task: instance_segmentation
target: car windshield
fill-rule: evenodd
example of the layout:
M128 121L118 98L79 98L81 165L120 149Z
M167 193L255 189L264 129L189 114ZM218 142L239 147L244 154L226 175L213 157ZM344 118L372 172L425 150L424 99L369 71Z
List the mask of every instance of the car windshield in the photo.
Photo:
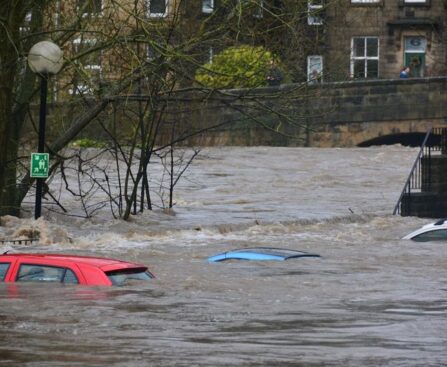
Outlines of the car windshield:
M434 230L423 233L416 236L411 239L414 241L419 242L440 241L447 241L447 229L442 229L438 230Z
M307 254L305 252L287 249L273 248L261 247L258 247L254 248L248 248L233 250L230 252L235 253L257 253L274 256L287 257L291 257L299 255L303 255Z
M114 271L106 272L107 277L110 279L113 285L123 285L130 282L135 280L140 281L144 281L152 279L153 277L147 270L142 268L136 269L126 269Z

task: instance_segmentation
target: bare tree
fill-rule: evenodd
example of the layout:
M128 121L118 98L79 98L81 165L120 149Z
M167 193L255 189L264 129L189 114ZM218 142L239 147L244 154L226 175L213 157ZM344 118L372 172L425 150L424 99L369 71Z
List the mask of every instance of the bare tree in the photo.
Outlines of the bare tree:
M303 101L311 95L305 83L271 92L267 97L251 89L236 92L213 90L197 83L193 73L204 64L211 52L217 52L233 44L259 44L282 57L289 69L291 81L306 80L305 56L308 50L320 47L320 34L309 34L305 26L308 15L307 1L223 0L210 11L203 8L204 2L197 0L179 0L171 2L169 8L163 9L164 2L137 0L130 2L112 0L100 2L91 0L62 2L54 0L23 1L17 2L2 0L0 4L0 41L3 46L0 52L0 214L19 214L20 204L32 185L28 172L21 168L21 157L26 157L31 147L23 145L24 138L30 136L22 130L31 101L35 101L35 77L24 62L27 51L35 41L50 37L64 49L67 63L51 88L64 103L61 119L54 114L52 133L47 141L47 149L55 159L53 170L65 184L61 186L80 199L84 216L90 216L102 206L109 206L114 216L126 219L141 210L154 208L150 165L156 158L162 165L168 181L158 180L154 187L162 206L170 208L174 205L174 188L200 150L192 149L189 156L177 148L189 142L191 136L202 135L211 129L235 122L231 119L193 128L195 120L183 125L175 124L169 111L176 110L193 118L195 111L188 110L188 99L207 101L236 110L241 118L261 125L275 133L289 134L288 126L306 126L306 109L291 109L297 99ZM113 156L116 173L113 185L108 170L92 159L65 149L77 136L99 136L105 146L102 152ZM65 205L47 185L47 194L63 212ZM73 189L66 178L69 171L76 172L77 189ZM104 193L104 201L90 205L89 199L99 192ZM278 100L283 108L274 108L268 100ZM162 8L151 8L157 3ZM266 120L265 115L275 116Z

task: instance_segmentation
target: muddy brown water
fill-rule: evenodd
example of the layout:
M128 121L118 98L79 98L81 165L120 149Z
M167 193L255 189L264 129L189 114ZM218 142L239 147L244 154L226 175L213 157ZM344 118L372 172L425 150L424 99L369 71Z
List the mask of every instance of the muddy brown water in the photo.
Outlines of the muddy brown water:
M117 288L96 288L56 285L0 284L0 366L369 366L447 366L447 243L413 243L399 238L431 220L391 216L392 209L418 150L397 146L359 149L251 148L214 148L203 151L178 189L174 217L158 212L144 214L128 223L112 220L104 213L91 220L65 218L47 212L38 225L45 240L32 246L4 245L0 250L63 252L114 257L147 264L158 278L150 282ZM207 263L207 257L233 248L246 246L274 246L318 253L322 258L306 258L280 262L249 262ZM31 219L10 219L0 228L4 237L36 225Z

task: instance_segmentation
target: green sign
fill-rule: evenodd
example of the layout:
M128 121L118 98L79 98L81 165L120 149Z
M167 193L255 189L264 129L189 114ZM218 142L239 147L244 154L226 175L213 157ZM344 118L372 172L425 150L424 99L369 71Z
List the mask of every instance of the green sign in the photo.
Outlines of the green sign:
M36 178L46 178L48 177L49 169L49 154L47 153L31 153L31 165L30 176Z

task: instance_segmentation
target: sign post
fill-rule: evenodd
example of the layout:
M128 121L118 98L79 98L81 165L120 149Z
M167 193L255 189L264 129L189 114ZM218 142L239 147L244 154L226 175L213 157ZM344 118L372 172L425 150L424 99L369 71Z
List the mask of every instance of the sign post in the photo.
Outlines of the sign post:
M45 135L46 113L46 107L48 80L50 74L57 74L64 64L63 53L61 49L55 44L50 41L41 41L32 46L28 54L28 64L32 72L36 73L41 77L40 90L39 130L38 133L38 154L33 153L31 159L31 169L30 176L36 178L36 194L35 219L39 218L41 214L41 203L44 179L48 177L49 157L47 153L45 156Z

